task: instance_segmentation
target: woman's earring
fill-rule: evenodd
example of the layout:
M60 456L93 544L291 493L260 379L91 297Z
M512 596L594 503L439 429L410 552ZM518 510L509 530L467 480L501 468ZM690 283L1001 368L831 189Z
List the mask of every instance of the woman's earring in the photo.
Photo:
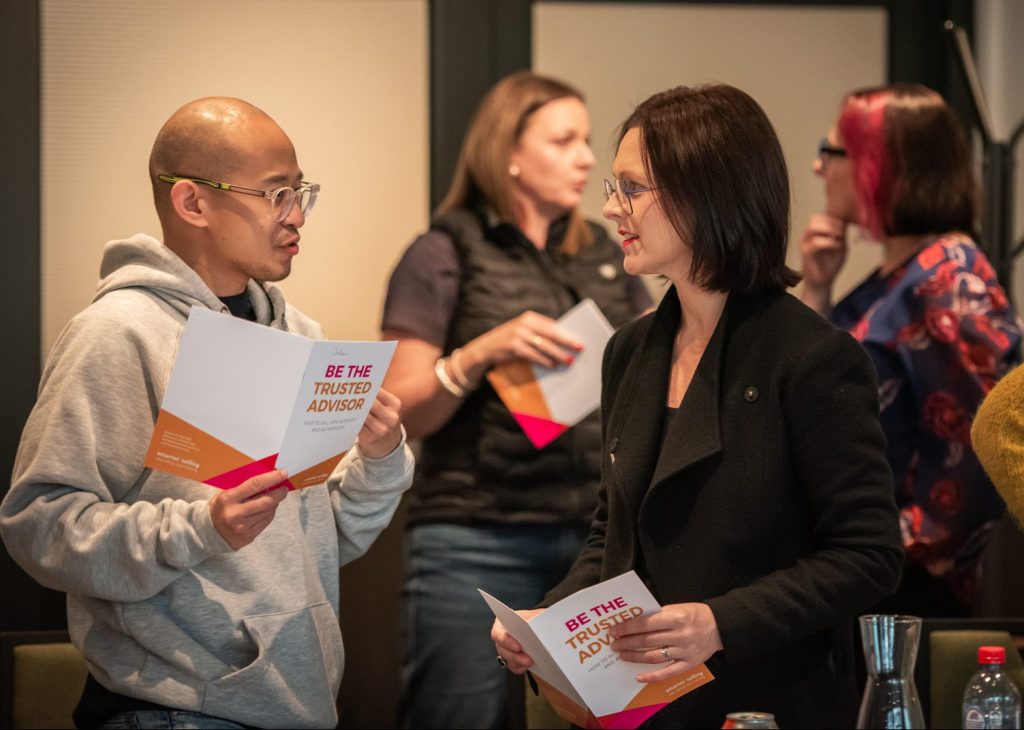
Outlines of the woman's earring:
M520 170L518 166L512 163L509 168L509 174L514 178L519 176Z

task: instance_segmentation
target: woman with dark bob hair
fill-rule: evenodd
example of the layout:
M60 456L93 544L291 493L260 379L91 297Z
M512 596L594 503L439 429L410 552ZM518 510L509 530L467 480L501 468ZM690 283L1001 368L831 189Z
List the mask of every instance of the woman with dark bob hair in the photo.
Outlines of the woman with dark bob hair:
M979 199L968 142L955 116L939 94L921 85L898 84L852 92L843 100L836 123L823 143L813 169L825 182L827 210L812 217L801 243L804 265L803 301L852 334L868 352L879 375L882 423L895 482L906 560L901 584L896 594L875 609L881 612L937 616L971 615L977 560L1004 505L975 456L970 439L971 419L985 396L1016 361L1021 336L1017 318L989 262L971 239ZM831 301L833 283L845 260L850 223L858 225L882 246L882 264L833 307Z
M599 503L586 545L565 580L545 597L542 607L600 581L635 569L664 608L613 627L613 647L623 659L643 665L636 680L645 684L673 677L704 661L716 679L673 702L646 721L646 727L718 727L729 712L755 710L774 713L780 727L853 727L860 692L854 681L853 617L894 590L903 558L872 364L856 342L784 291L797 278L785 265L789 197L786 167L777 136L762 109L748 94L727 85L669 89L642 102L622 127L604 214L619 225L627 272L664 275L672 284L656 311L618 331L604 354L602 409L604 456ZM518 674L533 664L518 642L497 622L491 630L500 656Z

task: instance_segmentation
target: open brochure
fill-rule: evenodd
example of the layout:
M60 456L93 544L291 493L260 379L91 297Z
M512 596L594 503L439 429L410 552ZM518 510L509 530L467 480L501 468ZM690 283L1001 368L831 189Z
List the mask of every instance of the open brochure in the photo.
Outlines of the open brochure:
M496 366L486 376L536 449L542 448L585 417L600 405L601 367L604 348L614 330L593 301L587 298L572 308L556 322L561 328L583 342L584 348L574 359L572 365L546 368L524 360L510 361Z
M144 465L228 490L253 476L278 468L288 471L287 488L298 489L324 483L354 442L374 401L395 349L396 342L348 342L310 339L200 307L191 308Z
M655 665L623 661L609 646L611 642L609 631L614 625L641 615L659 612L660 606L633 570L617 577L582 590L560 601L528 621L500 601L481 590L481 594L495 615L535 662L530 671L537 681L540 691L559 715L577 726L588 728L635 728L672 701L712 680L713 676L704 664L666 680L645 685L636 681L636 674L661 668L669 663Z

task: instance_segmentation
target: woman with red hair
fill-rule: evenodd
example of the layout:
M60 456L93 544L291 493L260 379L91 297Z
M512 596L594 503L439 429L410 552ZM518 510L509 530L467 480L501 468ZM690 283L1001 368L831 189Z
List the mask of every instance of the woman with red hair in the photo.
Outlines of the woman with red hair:
M956 117L938 93L920 85L896 84L853 92L843 100L836 123L821 143L814 170L826 183L826 210L812 217L800 243L804 267L803 301L855 336L869 352L878 372L883 426L895 479L907 563L900 589L877 610L939 616L970 615L976 564L990 529L1005 507L977 460L970 442L971 419L984 396L1017 360L1022 328L989 262L972 239L979 198L968 143ZM831 287L846 258L848 224L858 225L883 248L881 265L833 307Z

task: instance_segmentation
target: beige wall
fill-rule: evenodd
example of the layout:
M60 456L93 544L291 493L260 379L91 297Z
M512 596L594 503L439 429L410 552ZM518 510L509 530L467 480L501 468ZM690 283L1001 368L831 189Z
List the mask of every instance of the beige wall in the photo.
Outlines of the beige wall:
M760 102L777 128L788 161L793 195L790 265L799 268L798 240L808 216L824 204L823 187L811 171L818 140L829 130L844 91L886 81L886 13L882 8L818 8L679 6L627 3L577 3L537 2L534 7L534 69L564 78L578 86L587 96L594 130L593 145L599 161L583 205L589 214L598 219L603 201L599 179L610 176L615 127L649 94L677 85L720 81L744 89ZM844 293L878 263L879 247L866 242L852 247L850 260L836 283L836 295Z
M42 0L42 345L44 356L69 318L92 300L103 242L141 231L160 236L145 168L153 138L163 121L186 100L208 95L237 95L265 109L290 134L306 177L322 185L321 197L303 231L301 252L283 289L292 302L323 323L329 338L377 339L380 306L387 275L401 250L428 221L427 0L145 0Z
M1024 46L1019 39L1024 27L1024 4L1018 0L978 0L974 51L981 85L992 119L996 140L1006 142L1018 124L1024 123L1024 87L1021 83L1021 70L1024 66ZM1024 239L1024 144L1018 143L1015 150L1013 182L1015 194L1012 201L1013 211L1012 246ZM1019 311L1024 303L1024 258L1017 257L1012 279L1014 301Z

